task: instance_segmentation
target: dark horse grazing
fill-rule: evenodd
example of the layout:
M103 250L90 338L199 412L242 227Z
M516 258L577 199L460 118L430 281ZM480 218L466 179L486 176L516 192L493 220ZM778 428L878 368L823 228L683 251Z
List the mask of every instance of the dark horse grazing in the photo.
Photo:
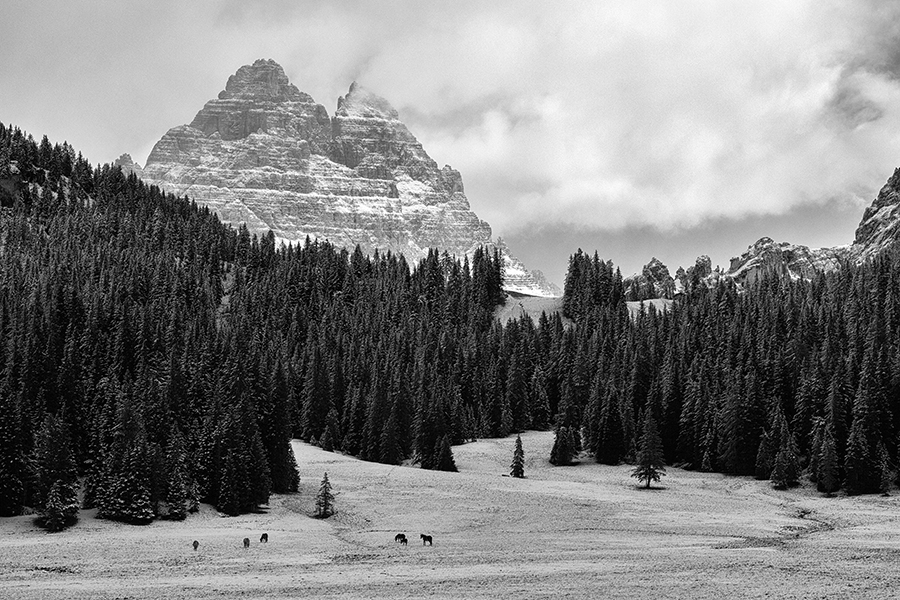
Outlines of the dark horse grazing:
M423 542L423 547L426 543L429 545L433 545L432 542L432 536L423 534L420 534L420 538L421 538Z
M199 546L199 542L196 540L194 540L192 544L195 551L197 550Z
M260 543L267 543L268 541L268 535L267 533L263 533L260 538Z
M401 545L407 545L407 539L408 538L404 537L400 540Z
M249 548L250 544L250 542L249 538L244 538L243 541L243 545L245 549Z
M395 537L395 543L397 542L401 542L406 540L406 536L402 533L398 533Z

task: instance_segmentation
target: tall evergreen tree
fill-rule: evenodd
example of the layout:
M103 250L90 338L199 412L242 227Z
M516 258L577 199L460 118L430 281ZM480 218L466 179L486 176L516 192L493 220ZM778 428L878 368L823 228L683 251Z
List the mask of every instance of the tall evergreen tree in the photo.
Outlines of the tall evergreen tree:
M822 448L817 465L818 469L816 477L817 487L818 491L822 492L829 495L838 490L840 486L838 456L835 441L831 431L831 427L827 425L823 429Z
M563 426L557 430L553 446L551 450L550 463L556 466L567 466L572 464L573 460L577 453L574 440L570 431L567 427Z
M435 470L454 472L458 470L453 456L449 438L449 436L445 434L438 443L438 447L435 449L436 461Z
M516 478L524 478L524 452L522 444L521 436L517 434L512 462L510 466L510 476Z
M334 497L331 485L326 472L323 478L318 492L316 498L316 516L319 518L327 518L334 514Z
M653 410L645 410L644 427L638 451L636 465L631 475L641 482L645 482L645 488L650 489L651 481L659 483L661 476L665 476L665 465L662 441L653 416Z

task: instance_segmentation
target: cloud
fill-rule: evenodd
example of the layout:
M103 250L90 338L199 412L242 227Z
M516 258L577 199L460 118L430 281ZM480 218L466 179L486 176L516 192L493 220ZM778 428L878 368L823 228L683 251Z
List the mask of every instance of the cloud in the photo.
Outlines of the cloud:
M462 170L472 204L497 230L513 231L549 221L597 230L649 225L658 228L691 227L712 219L784 213L799 205L845 199L865 202L899 159L900 148L900 59L897 9L887 3L686 1L608 2L511 2L446 4L391 2L372 6L356 4L304 5L281 29L294 37L279 37L294 53L288 71L329 94L323 99L298 81L332 110L334 97L347 86L341 77L358 79L393 102L434 158ZM268 31L285 13L263 10L255 24ZM242 4L235 27L246 27L253 5Z
M719 0L495 1L423 2L417 1L223 0L199 4L170 2L139 13L111 1L89 14L59 2L55 10L26 8L0 27L0 47L10 58L0 65L0 105L11 112L1 117L73 142L94 160L109 160L127 150L141 160L166 128L189 121L205 100L214 97L238 66L266 56L279 60L294 83L332 111L353 79L389 99L435 160L461 170L475 212L505 234L549 223L593 230L688 228L719 219L785 214L799 206L837 201L867 203L900 158L900 6L895 2L818 0Z

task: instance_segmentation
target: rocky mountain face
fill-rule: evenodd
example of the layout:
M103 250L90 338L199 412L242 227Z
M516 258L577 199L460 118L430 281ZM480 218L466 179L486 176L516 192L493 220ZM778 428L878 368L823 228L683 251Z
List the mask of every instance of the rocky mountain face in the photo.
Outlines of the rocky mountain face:
M855 239L849 250L850 257L857 260L863 260L873 257L900 239L900 168L897 168L880 191L878 195L871 205L866 208L861 221L855 233Z
M668 270L655 258L638 274L625 279L627 291L632 284L632 289L641 290L643 297L633 299L668 298L668 280L672 280L676 296L697 283L712 285L721 277L731 278L741 285L752 285L763 273L773 271L794 279L809 279L819 272L827 272L837 269L846 261L858 263L873 258L900 240L900 167L888 180L870 206L866 208L852 244L828 248L816 248L775 241L767 237L761 238L739 256L732 258L728 270L712 270L709 256L701 256L695 265L686 270L679 268L674 278L668 277Z
M338 99L335 115L290 83L281 66L270 60L259 60L242 68L229 78L224 90L201 109L189 124L171 128L153 148L142 170L127 154L116 161L151 183L211 207L225 223L244 224L258 235L271 230L280 241L302 243L307 237L325 239L338 246L402 253L413 263L426 255L429 248L439 248L459 257L471 253L479 246L492 244L490 226L471 211L459 172L448 166L439 168L386 100L353 83L346 95ZM501 245L509 268L505 287L537 295L558 295L559 291L525 268Z
M796 245L785 242L777 243L770 238L763 237L745 251L741 256L732 258L726 275L742 284L751 285L765 272L773 271L794 279L810 279L818 272L829 272L839 267L841 259L847 256L847 247L812 249L802 245Z
M649 263L643 267L642 272L634 275L623 280L627 300L634 301L657 298L673 299L675 292L675 281L668 269L659 259L653 257Z

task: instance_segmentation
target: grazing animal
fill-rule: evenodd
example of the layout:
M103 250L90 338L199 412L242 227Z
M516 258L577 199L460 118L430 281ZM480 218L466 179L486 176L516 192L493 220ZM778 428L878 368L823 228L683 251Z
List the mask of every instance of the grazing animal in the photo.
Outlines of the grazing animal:
M249 548L250 544L250 542L249 538L244 538L243 541L243 545L245 549Z
M260 538L260 543L267 543L268 541L268 535L267 533L263 533Z
M406 536L402 533L398 533L395 537L395 543L398 542L402 542L406 540Z
M197 550L199 546L199 542L196 540L194 540L192 544L195 551Z
M433 545L432 542L432 536L423 534L420 534L420 538L421 538L423 542L423 547L426 543L429 545Z
M404 537L400 540L401 545L407 545L407 539L408 538Z

